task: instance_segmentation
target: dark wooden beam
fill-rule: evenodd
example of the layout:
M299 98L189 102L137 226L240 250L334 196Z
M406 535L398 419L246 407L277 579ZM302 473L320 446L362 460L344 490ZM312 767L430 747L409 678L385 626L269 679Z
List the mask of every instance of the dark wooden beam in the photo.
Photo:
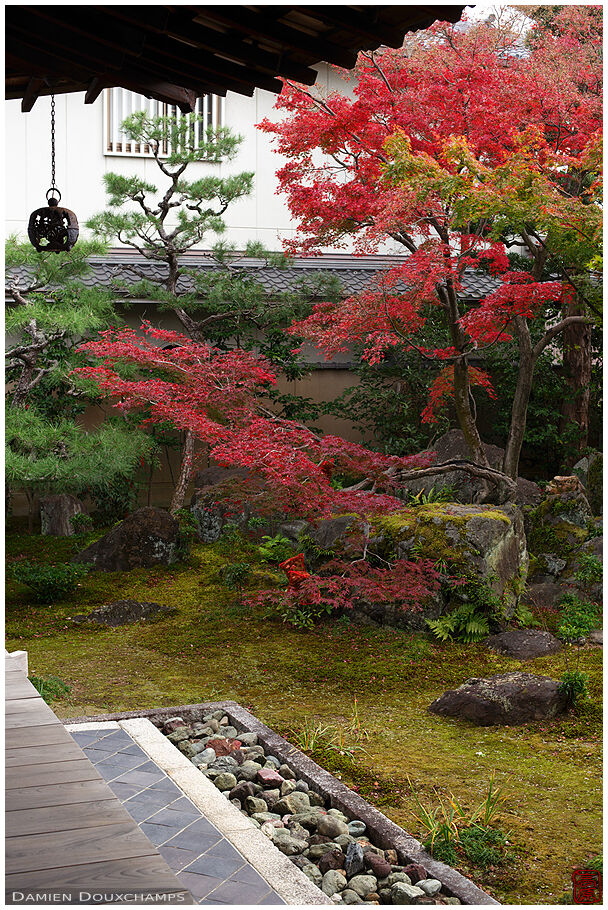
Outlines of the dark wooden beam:
M210 58L207 54L175 39L152 35L147 41L147 60L151 62L157 60L177 72L197 72L208 78L214 78L225 83L227 88L238 92L242 86L253 85L272 92L280 92L283 84L277 79L258 72L254 68L242 67L214 56Z
M44 79L37 77L32 77L29 81L21 105L21 111L25 113L31 111L40 93L40 91L44 85Z
M316 80L317 74L314 69L287 59L280 52L274 53L262 50L257 45L248 43L233 35L229 36L194 21L192 17L197 14L194 8L187 12L182 12L180 7L175 7L169 17L155 17L151 20L140 12L140 6L123 6L119 7L103 7L107 15L119 21L125 21L137 27L189 43L190 48L196 47L213 55L213 63L219 65L224 62L222 54L229 58L228 62L237 62L271 76L283 76L311 86Z
M293 9L329 25L338 30L356 35L361 47L376 46L382 44L392 47L398 47L402 45L406 29L383 23L378 20L378 7L370 6L365 8L374 14L359 12L352 7L318 6L298 6Z
M262 40L269 39L290 50L311 55L311 62L325 61L348 68L354 66L357 56L355 52L324 39L311 36L292 27L276 22L269 13L254 13L242 7L218 6L201 6L199 18L221 23L239 32ZM260 7L265 10L272 10L274 7Z
M85 95L85 104L91 104L95 102L105 87L103 80L96 76L91 81Z

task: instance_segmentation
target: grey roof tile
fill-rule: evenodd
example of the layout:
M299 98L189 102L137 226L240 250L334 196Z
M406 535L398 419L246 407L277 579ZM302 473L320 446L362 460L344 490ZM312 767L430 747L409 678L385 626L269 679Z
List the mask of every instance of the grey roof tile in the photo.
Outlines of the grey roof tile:
M395 266L403 261L403 257L389 256L357 256L345 254L329 254L317 257L296 258L290 268L283 269L267 266L263 260L243 258L234 265L236 269L247 273L259 280L267 293L283 293L293 288L296 282L316 275L329 272L339 279L347 296L359 293L368 286L378 272ZM141 277L129 271L129 265L134 267L152 281L165 277L167 270L167 265L146 260L131 251L111 250L106 256L90 258L92 271L84 280L84 284L107 286L117 279L129 284L138 281ZM497 288L501 282L486 273L468 269L463 276L464 296L479 299ZM205 271L218 271L219 267L207 253L199 252L186 254L181 261L190 269ZM192 279L186 276L181 279L180 290L186 290L192 287Z

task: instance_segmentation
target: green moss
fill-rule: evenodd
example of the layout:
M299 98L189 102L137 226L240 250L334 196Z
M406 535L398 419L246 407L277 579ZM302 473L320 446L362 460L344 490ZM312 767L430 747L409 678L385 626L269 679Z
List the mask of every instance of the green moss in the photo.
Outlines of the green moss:
M602 453L598 453L590 458L590 464L587 479L587 491L589 503L594 516L602 513L603 483L603 457Z
M500 784L516 772L499 824L521 848L524 861L515 871L473 872L474 879L503 902L540 904L565 890L572 865L601 851L601 649L582 648L579 669L589 675L590 703L583 709L545 723L538 722L519 728L482 728L429 714L426 707L440 694L471 676L484 676L530 667L488 651L483 645L440 642L400 630L352 625L347 620L326 622L310 631L299 632L250 612L217 580L220 568L237 555L221 552L221 547L196 544L188 562L150 571L89 574L71 601L41 609L25 599L27 590L7 582L7 648L28 650L31 673L42 676L56 675L71 687L71 695L52 706L62 718L234 698L272 727L283 732L301 725L305 716L347 727L356 695L361 726L369 732L364 754L355 752L354 761L335 754L322 760L397 823L419 836L407 775L423 801L437 805L437 793L454 793L466 808L472 810L483 800L493 768ZM73 626L68 617L120 598L151 600L178 608L176 613L150 625L141 622L114 630ZM69 559L70 541L9 537L6 551L48 561ZM533 672L559 679L566 668L559 654L535 660ZM568 831L568 838L555 838L555 831Z

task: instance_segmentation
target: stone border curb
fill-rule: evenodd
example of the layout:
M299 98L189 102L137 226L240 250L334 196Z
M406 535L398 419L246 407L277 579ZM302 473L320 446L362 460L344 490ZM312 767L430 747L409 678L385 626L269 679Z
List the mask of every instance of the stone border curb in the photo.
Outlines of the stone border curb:
M122 728L177 785L202 813L226 838L256 870L286 903L292 905L325 905L333 903L263 834L231 803L219 791L167 738L148 718L135 717L117 722L104 722L66 725L66 729L79 730L106 728Z
M432 858L424 849L421 843L389 819L282 737L274 732L238 703L231 701L222 701L133 712L125 712L91 718L70 719L67 723L99 721L120 721L132 718L146 718L155 726L161 726L169 717L180 716L187 722L200 721L203 715L215 710L223 710L238 731L256 733L261 744L292 768L299 777L308 783L311 788L328 797L332 807L364 822L374 841L383 849L396 849L402 864L419 863L425 867L431 876L442 882L446 891L467 905L500 905L497 901L456 870ZM192 764L175 749L179 756L198 773ZM221 797L225 813L227 800ZM287 860L296 872L296 867Z

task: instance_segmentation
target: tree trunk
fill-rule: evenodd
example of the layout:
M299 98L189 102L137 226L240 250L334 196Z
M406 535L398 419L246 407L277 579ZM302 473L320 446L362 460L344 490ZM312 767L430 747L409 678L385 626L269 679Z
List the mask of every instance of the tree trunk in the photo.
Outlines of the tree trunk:
M583 450L588 444L590 386L592 366L591 339L591 326L583 323L575 323L566 326L563 331L563 357L564 377L569 393L563 400L561 410L560 433L564 434L573 424L579 427L579 437L576 443L577 451ZM564 309L563 317L583 315L583 310L576 300L572 298ZM569 459L570 465L576 461L576 456Z
M477 428L476 421L471 409L471 396L468 378L468 366L466 360L463 356L454 363L454 402L457 418L473 460L477 464L488 467L489 463Z
M518 373L511 414L511 419L503 463L503 472L516 481L518 475L520 456L525 434L528 404L531 392L535 365L535 359L528 325L525 317L517 317L513 323L519 346L519 356Z
M191 431L187 431L182 454L182 459L179 478L174 492L170 508L171 515L183 507L187 488L191 477L194 459L194 455L195 437Z
M60 494L47 497L40 500L41 531L42 535L65 537L74 535L74 528L71 520L76 514L80 514L83 510L80 501L70 494Z

